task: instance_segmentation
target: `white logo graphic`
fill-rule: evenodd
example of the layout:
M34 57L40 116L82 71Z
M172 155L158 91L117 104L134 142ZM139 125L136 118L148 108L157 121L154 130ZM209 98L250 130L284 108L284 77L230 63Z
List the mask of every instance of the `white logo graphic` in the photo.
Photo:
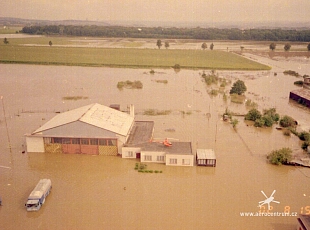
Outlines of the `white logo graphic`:
M262 194L267 198L264 200L257 203L259 203L258 207L262 207L263 205L268 204L268 210L270 210L270 203L272 202L276 203L280 203L279 201L275 201L274 198L274 196L273 196L276 191L275 189L270 196L271 197L267 197L265 193L262 191L261 190Z

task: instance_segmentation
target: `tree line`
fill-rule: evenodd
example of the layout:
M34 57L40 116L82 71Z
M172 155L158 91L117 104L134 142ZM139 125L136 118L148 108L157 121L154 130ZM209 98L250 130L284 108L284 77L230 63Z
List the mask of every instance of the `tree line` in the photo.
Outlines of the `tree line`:
M140 27L142 28L135 27L113 26L98 26L94 25L90 26L62 25L47 25L45 26L25 26L20 32L29 34L44 35L56 35L79 36L108 37L119 37L142 38L173 39L190 39L213 40L238 40L273 41L289 41L310 42L310 30L296 30L274 29L246 29L244 30L235 28L229 29L207 28L178 28L174 27L170 28L160 27Z

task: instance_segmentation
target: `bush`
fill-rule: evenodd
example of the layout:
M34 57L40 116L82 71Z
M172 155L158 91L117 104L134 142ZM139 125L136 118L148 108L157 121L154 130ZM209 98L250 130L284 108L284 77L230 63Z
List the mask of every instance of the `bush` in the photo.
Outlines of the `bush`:
M278 122L280 118L279 114L277 112L276 114L276 109L274 108L270 108L272 109L265 110L263 111L263 115L270 116L271 118L274 122Z
M256 127L263 127L265 123L264 119L263 118L263 117L256 119L254 125Z
M299 86L303 86L303 83L305 82L301 81L295 81L294 84L295 85Z
M305 141L310 141L310 133L303 131L301 132L300 132L298 136L300 140Z
M233 85L230 91L230 94L236 94L240 95L244 93L245 91L246 93L247 88L248 87L246 87L244 82L240 80L237 80Z
M292 158L292 150L288 148L283 148L279 150L275 150L268 154L267 157L268 160L271 164L280 165L288 163Z
M296 122L295 121L292 117L286 115L280 119L280 125L283 127L294 127L296 126Z
M255 109L251 109L245 116L245 120L247 120L256 121L256 120L261 118L262 116L262 115L258 110L254 108Z
M274 122L273 118L269 115L265 115L262 117L264 121L264 126L271 127L273 127L271 126L275 123Z
M176 64L172 67L175 69L181 69L181 66L178 64Z

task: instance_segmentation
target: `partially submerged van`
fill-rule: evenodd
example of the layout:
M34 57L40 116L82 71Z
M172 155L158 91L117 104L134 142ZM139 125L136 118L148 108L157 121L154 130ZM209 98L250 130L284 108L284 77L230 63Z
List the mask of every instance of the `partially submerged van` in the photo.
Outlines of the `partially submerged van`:
M49 179L41 179L32 192L31 192L25 205L28 212L29 211L38 211L44 203L46 198L50 192L52 187L51 180Z

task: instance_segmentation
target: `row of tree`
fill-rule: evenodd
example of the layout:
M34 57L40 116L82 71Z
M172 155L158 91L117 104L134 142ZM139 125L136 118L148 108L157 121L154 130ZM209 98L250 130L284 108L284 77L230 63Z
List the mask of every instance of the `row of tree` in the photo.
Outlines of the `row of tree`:
M77 26L69 25L71 26L59 25L52 25L48 26L26 26L20 32L29 34L52 35L86 36L109 37L126 37L137 38L182 39L191 39L214 40L244 40L267 41L291 41L310 42L310 30L295 30L273 29L248 29L244 30L235 28L229 29L205 28L183 28L145 27L140 28L136 27L112 26Z

